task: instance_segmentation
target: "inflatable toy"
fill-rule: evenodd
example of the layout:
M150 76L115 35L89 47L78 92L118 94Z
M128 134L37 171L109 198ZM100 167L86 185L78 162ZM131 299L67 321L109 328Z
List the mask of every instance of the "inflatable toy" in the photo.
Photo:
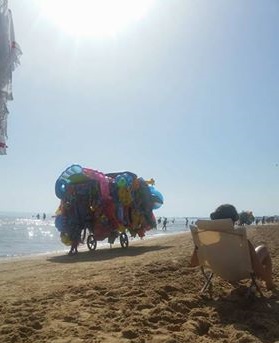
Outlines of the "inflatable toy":
M153 209L157 209L161 207L162 206L164 201L163 196L154 186L149 186L149 188L151 195L153 205Z

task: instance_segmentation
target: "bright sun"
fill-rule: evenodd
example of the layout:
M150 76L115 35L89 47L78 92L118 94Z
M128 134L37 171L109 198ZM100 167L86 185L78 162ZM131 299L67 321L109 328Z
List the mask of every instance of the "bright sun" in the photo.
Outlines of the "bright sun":
M94 36L98 37L111 36L115 35L133 23L145 17L145 16L154 4L155 0L41 0L41 6L42 14L45 16L66 33L77 36Z

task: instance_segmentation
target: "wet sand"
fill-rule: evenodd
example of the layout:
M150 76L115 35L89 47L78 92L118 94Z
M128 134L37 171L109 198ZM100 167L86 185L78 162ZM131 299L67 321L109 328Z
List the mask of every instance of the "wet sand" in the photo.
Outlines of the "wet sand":
M193 246L191 235L187 233L178 235L139 241L132 241L128 250L116 245L111 249L98 249L94 252L84 251L75 256L56 255L0 262L0 342L6 343L25 342L78 343L105 342L122 343L126 342L143 343L210 342L237 342L241 343L260 342L279 342L279 293L276 289L272 292L263 289L265 298L247 299L244 294L246 282L237 288L218 278L214 278L213 297L199 295L203 280L199 268L189 268L188 264ZM261 243L267 244L270 250L274 267L274 281L279 286L279 225L266 225L248 229L248 235L255 246Z

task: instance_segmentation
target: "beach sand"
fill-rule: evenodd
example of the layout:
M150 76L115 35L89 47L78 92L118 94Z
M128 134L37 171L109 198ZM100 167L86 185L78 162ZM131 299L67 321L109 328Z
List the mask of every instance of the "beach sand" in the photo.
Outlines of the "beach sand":
M203 281L199 268L189 268L188 264L193 246L191 235L187 233L165 237L132 242L127 250L115 245L112 249L98 249L94 252L84 251L73 257L57 255L0 262L0 342L7 343L14 342L50 342L55 343L108 342L160 343L193 342L279 342L279 298L278 291L264 291L264 299L249 300L244 296L242 287L236 289L229 284L216 277L214 279L213 298L199 294ZM248 234L254 245L266 243L270 249L274 266L274 281L279 286L279 225L266 225L248 229Z

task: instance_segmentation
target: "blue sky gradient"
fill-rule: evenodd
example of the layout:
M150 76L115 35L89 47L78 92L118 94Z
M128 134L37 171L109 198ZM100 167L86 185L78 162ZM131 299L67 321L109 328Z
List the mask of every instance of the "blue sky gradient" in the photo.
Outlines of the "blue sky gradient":
M128 170L147 179L153 177L157 188L164 196L166 204L154 214L169 216L206 216L222 203L233 203L239 211L251 209L256 215L279 214L279 177L278 156L279 138L278 93L279 67L279 2L275 0L260 1L222 0L201 1L197 0L157 0L147 16L113 37L75 39L61 31L41 14L32 0L10 0L17 40L23 51L21 65L13 74L14 101L9 104L8 155L0 158L1 194L0 211L54 212L59 203L54 193L54 182L66 167L74 163L104 172Z

